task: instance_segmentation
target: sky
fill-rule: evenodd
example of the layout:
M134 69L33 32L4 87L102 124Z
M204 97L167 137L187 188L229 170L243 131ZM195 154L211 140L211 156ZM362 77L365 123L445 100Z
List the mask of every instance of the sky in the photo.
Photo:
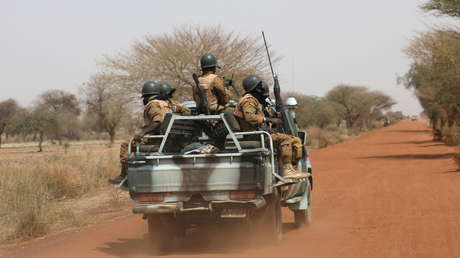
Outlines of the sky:
M200 25L220 25L227 31L232 31L245 35L259 36L263 29L273 49L284 58L275 68L279 76L283 90L296 91L309 95L321 96L340 83L363 86L389 94L398 103L392 110L402 110L408 115L419 114L422 110L412 92L397 84L397 76L406 74L411 61L402 51L416 34L427 30L437 19L420 11L418 7L423 1L419 0L347 0L330 0L326 1L300 0L234 0L230 1L208 0L185 1L172 0L164 1L142 0L131 1L111 0L92 1L88 0L70 1L46 0L37 1L13 0L2 0L0 11L0 100L14 98L22 105L31 106L39 94L49 89L61 89L77 94L81 85L94 73L98 71L97 62L105 55L112 55L128 49L133 41L142 39L146 34L155 35L171 32L174 28L189 24Z

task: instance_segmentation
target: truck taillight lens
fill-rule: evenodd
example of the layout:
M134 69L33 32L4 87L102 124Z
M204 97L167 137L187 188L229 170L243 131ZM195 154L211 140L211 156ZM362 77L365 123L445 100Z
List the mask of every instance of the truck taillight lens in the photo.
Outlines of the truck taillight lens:
M254 191L234 191L230 193L230 198L234 200L243 199L255 199L256 197L256 192Z
M161 193L139 193L134 196L136 196L136 200L140 202L160 202L164 200L164 195Z

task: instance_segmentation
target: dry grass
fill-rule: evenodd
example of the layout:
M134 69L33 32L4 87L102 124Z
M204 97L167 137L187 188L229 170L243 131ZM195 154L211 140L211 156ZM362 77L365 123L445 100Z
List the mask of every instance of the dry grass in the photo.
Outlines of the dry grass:
M456 153L455 153L453 158L456 163L458 167L457 171L460 171L460 149L458 149Z
M451 146L455 146L460 145L460 128L458 127L454 127L450 128L446 127L447 128L444 128L442 133L443 137L443 139L442 139L447 145Z
M312 127L307 129L308 133L308 145L314 148L322 148L352 139L357 135L351 134L345 129L337 127L331 127L323 129L316 127Z
M106 183L106 179L118 173L118 147L109 148L102 146L93 147L80 146L76 147L68 146L64 148L56 148L40 154L27 149L21 151L4 149L0 150L0 171L2 178L0 182L0 221L0 242L13 239L28 239L43 235L54 229L57 224L71 226L85 225L85 221L76 215L75 208L65 208L64 201L69 200L73 202L81 197L95 192L105 187L105 191L109 189ZM118 193L111 193L114 204L119 203L121 199ZM9 151L13 151L15 155L7 155Z

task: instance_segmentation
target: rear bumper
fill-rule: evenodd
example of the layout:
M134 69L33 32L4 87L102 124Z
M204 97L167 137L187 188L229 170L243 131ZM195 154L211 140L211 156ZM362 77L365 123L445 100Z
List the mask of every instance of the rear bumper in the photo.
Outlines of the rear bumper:
M224 207L227 205L247 205L250 207L257 209L264 207L266 204L264 197L259 198L250 200L238 201L234 200L222 201L210 201L208 207L183 208L183 202L166 203L152 204L142 204L134 206L132 211L136 214L161 214L190 212L201 211L207 211L211 212L217 207Z

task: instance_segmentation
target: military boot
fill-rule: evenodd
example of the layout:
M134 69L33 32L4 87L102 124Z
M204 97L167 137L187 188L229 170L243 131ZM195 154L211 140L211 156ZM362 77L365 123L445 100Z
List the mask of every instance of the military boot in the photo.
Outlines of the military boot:
M297 170L293 168L292 164L287 164L283 166L283 178L288 179L299 179L307 177L307 175L298 171Z
M126 178L127 174L127 163L123 163L122 162L121 167L120 175L114 178L108 179L108 183L111 184L118 185Z

